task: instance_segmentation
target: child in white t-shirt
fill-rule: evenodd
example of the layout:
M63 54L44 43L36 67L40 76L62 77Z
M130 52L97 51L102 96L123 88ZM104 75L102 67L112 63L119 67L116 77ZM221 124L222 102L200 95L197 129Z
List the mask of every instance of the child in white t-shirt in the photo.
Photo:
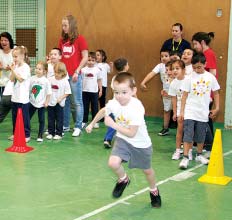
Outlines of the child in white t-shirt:
M96 59L98 68L101 70L102 78L102 94L100 98L99 99L100 108L101 108L105 107L107 91L108 78L108 74L112 73L110 65L107 63L106 62L107 58L106 53L103 49L98 49L96 52Z
M92 118L93 120L98 111L98 100L102 95L102 77L101 70L95 65L96 61L96 53L94 52L89 52L87 66L81 69L81 71L83 78L83 84L82 95L84 108L83 127L88 123L89 108L91 107Z
M21 108L23 114L24 126L26 142L30 141L30 126L29 105L30 105L29 100L30 77L31 76L29 64L25 63L26 48L23 46L18 46L13 49L12 55L13 53L13 59L14 63L10 66L11 72L10 79L13 83L14 82L12 95L11 99L12 105L12 111L13 131L14 134L15 129L17 113L19 108ZM13 140L14 136L12 135L9 139Z
M185 64L185 74L187 75L191 75L193 71L191 60L192 60L193 54L194 53L192 49L185 49L183 52L181 59Z
M51 84L52 92L48 105L48 133L49 133L46 137L47 139L51 139L58 140L62 139L63 123L63 109L65 105L65 101L67 96L71 94L71 90L70 85L66 77L67 75L67 71L64 63L60 62L59 62L54 65L54 70L55 74L54 76L49 78L49 80Z
M160 74L160 78L163 85L164 84L166 69L165 65L170 61L170 52L166 50L161 50L160 55L160 57L161 63L157 64L151 72L146 75L146 76L140 84L140 89L141 87L142 91L146 91L147 90L147 86L146 85L152 78L158 74ZM167 124L167 127L168 128L164 128L166 127L166 125L165 125L161 131L158 134L163 136L168 134L169 133L168 126ZM164 119L164 124L166 124L166 122L165 120L167 119ZM168 119L167 123L168 125L170 119Z
M183 139L184 145L184 156L179 165L180 169L186 169L189 164L188 152L192 147L193 142L197 142L197 155L195 160L203 164L208 164L209 160L202 155L202 151L207 131L209 129L208 123L209 117L214 118L219 111L219 91L220 87L215 76L205 70L206 59L203 53L199 53L194 55L192 59L192 64L194 71L190 77L186 78L181 89L183 90L183 94L181 102L181 108L180 117L183 121L184 118L184 135ZM215 109L209 111L210 96L212 90L214 97L215 105Z
M60 61L61 59L62 52L61 51L59 48L54 48L50 51L49 55L48 68L47 74L47 78L54 76L54 65Z
M48 66L46 62L40 61L39 61L36 66L35 71L35 75L30 78L30 106L29 111L30 115L30 119L32 118L36 110L38 110L39 128L39 130L37 139L38 143L43 141L43 135L45 124L45 108L47 108L50 97L52 92L51 89L51 85L49 81L46 77L47 70Z

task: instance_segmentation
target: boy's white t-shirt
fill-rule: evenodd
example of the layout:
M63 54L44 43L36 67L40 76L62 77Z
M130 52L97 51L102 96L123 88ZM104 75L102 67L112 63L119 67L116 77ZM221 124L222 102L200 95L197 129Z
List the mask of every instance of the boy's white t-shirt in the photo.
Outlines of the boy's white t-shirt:
M6 54L1 48L0 50L0 62L2 65L2 66L4 69L0 70L0 87L2 87L6 86L7 82L9 81L10 71L5 70L5 68L9 65L9 66L12 65L13 61L12 50L8 53Z
M30 79L31 74L30 72L30 68L28 64L24 63L20 66L16 66L14 71L23 79L22 83L15 79L15 81L13 87L13 91L11 99L12 102L25 104L28 103L29 103L29 97Z
M111 114L111 113L114 115L116 123L123 127L129 127L130 125L134 125L139 126L137 132L135 136L131 138L124 135L118 132L117 132L116 136L122 138L133 146L137 148L147 148L151 146L152 145L151 140L148 134L147 127L144 118L145 111L143 106L140 100L136 99L138 98L131 97L131 99L127 105L125 106L120 105L120 104L115 98L109 101L106 105L106 114L107 116Z
M186 102L184 114L184 119L189 119L204 122L208 122L209 112L210 97L211 91L216 91L220 89L220 87L215 77L210 73L206 71L202 74L198 74L194 71L190 77L186 77L183 84L182 85L181 89L184 91L188 92L188 96Z
M44 104L46 100L47 96L52 94L51 85L49 81L45 76L39 77L38 77L35 75L30 78L30 102L34 107L39 108L44 107Z
M54 76L54 65L53 65L50 63L48 63L48 69L47 74L47 78L49 78L53 76Z
M110 67L108 63L97 63L98 68L101 70L102 80L102 85L103 87L107 87L107 81L108 75L110 72Z
M181 101L183 93L182 88L181 90L182 86L183 82L184 84L184 79L180 80L179 80L175 78L171 83L169 88L168 95L171 96L176 96L177 102L177 116L181 115L180 114L181 105Z
M81 71L83 78L83 92L88 92L97 93L98 91L98 80L101 79L102 79L101 71L97 66L91 67L87 67L87 66L83 68L82 67Z
M166 71L165 64L164 63L160 63L158 64L153 68L152 72L156 73L154 74L157 75L155 74L160 74L160 78L162 83L164 82L164 79Z
M185 68L185 74L189 76L190 75L192 74L193 70L192 64L188 65L186 65Z
M71 94L71 90L70 85L67 79L65 78L58 80L53 76L54 77L50 77L49 80L51 84L52 92L48 106L56 106L57 102L58 99L62 96L66 94ZM66 98L65 98L58 104L62 107L66 106L65 105L65 102Z

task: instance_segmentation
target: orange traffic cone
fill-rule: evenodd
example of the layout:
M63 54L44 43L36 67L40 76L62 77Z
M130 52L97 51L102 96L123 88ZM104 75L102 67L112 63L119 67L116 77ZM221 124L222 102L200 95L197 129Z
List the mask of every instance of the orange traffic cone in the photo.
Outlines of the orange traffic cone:
M207 173L198 179L199 182L215 184L224 185L228 184L232 179L231 177L225 176L224 175L224 166L223 159L222 146L221 131L220 129L216 129L213 145L210 157L210 161L208 166Z
M34 149L33 148L28 146L26 146L25 136L24 127L23 117L22 113L22 109L20 107L17 112L16 124L15 128L14 135L13 145L5 150L9 152L25 153L30 151Z

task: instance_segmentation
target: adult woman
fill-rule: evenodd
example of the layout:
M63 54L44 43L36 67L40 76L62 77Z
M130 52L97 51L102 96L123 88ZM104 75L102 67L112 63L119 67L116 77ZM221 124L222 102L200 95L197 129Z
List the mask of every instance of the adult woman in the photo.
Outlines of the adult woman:
M8 82L9 82L10 70L9 66L13 63L12 48L13 50L14 45L12 37L8 32L2 32L0 35L0 101L0 123L4 120L8 113L11 109L11 91L6 91L5 88L6 87Z
M79 136L82 128L83 114L82 90L82 76L80 71L86 63L88 59L88 48L87 43L84 37L78 34L77 22L75 16L69 15L62 19L62 33L61 38L59 42L59 47L62 52L62 57L61 61L65 63L69 76L69 80L72 92L72 97L67 97L64 110L64 130L70 130L70 109L71 101L72 99L75 111L75 124L74 131L72 136L76 137Z
M171 52L172 51L176 51L182 54L185 49L187 49L191 48L191 46L189 42L182 38L183 28L182 24L178 23L176 23L172 25L172 35L173 37L169 39L164 42L161 48L161 50L167 50Z

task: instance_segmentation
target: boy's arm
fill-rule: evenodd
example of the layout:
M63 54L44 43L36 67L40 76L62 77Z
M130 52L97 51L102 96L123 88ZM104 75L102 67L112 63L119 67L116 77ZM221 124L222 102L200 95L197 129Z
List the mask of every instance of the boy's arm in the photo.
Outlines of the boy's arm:
M176 121L177 119L177 97L176 96L172 96L171 99L172 99L173 113L173 120Z
M98 95L99 93L99 99L102 95L102 79L99 79L97 80L99 92Z
M184 112L187 96L188 98L188 92L184 91L182 97L181 101L181 105L180 116L179 115L180 119L180 120L184 120Z
M123 127L119 125L109 116L105 116L105 121L104 121L106 126L108 126L114 129L120 133L126 136L131 138L135 136L138 130L138 127L140 126L134 125L132 127L132 125L127 128L125 127Z
M140 84L140 88L143 90L146 90L147 89L146 84L148 82L157 74L155 72L151 71L151 72L146 75L146 76Z
M50 94L46 96L46 101L45 99L44 107L47 108L48 106L48 105L51 95Z
M69 96L69 94L65 94L63 95L57 99L57 103L59 103L64 99Z
M104 118L105 114L105 107L101 109L100 109L97 114L96 114L94 118L91 122L86 128L87 129L85 129L87 133L91 133L94 125L100 120L103 118Z
M219 111L219 94L218 90L213 92L214 94L214 100L215 108L211 110L210 111L210 118L215 118L217 115Z

